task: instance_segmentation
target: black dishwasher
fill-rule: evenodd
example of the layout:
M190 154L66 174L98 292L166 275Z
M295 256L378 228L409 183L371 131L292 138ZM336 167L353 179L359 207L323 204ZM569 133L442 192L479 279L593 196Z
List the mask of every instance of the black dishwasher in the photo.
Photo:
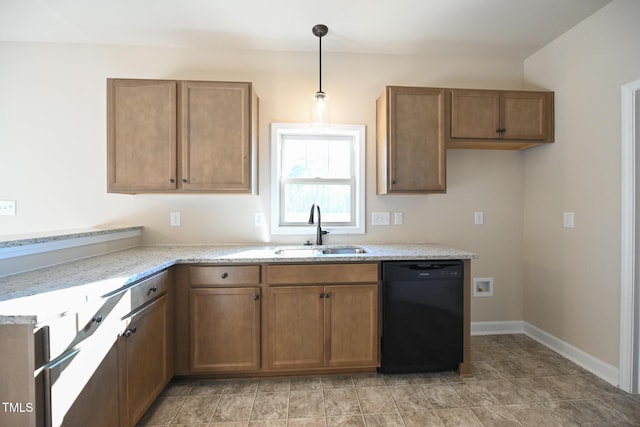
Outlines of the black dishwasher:
M455 370L463 360L463 262L459 260L444 260L442 261L429 261L383 262L382 267L383 289L382 355L380 372L388 373L401 373Z

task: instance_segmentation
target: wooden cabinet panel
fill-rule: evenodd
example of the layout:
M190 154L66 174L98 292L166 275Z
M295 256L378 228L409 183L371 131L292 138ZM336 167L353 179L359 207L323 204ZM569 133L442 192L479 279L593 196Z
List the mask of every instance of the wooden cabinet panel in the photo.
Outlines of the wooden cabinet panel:
M107 101L108 115L107 125L108 131L108 192L140 192L162 190L176 190L176 154L177 86L175 81L152 80L134 80L108 79Z
M303 284L308 283L312 284L349 283L378 282L378 263L361 263L349 264L345 263L333 264L321 263L323 264L279 265L270 265L266 267L267 281L271 284Z
M258 99L251 83L113 79L107 79L108 143L108 191L121 193L172 192L249 193L257 192L257 177Z
M120 418L118 384L118 346L114 343L111 349L106 355L87 383L78 397L71 406L64 416L61 426L66 427L88 426L105 427L120 426ZM124 425L134 425L125 423Z
M447 148L502 149L520 149L530 147L545 142L553 142L554 128L553 106L554 92L472 90L462 89L450 89L450 122L447 131Z
M181 82L182 118L182 187L186 190L212 190L237 192L242 191L251 191L251 159L253 147L251 141L253 137L251 123L252 92L250 83L202 82Z
M168 295L163 295L149 305L129 318L127 322L127 327L120 340L120 351L122 403L122 413L127 425L134 425L144 414L164 388L172 376L169 342L169 323Z
M398 193L441 193L446 191L446 155L444 133L445 128L446 94L445 89L402 87L388 87L377 101L377 139L378 181L377 190L378 194Z
M501 138L500 130L501 126L500 121L500 93L496 91L472 90L451 90L451 138L465 138L492 139Z
M325 312L324 316L325 326L325 360L327 366L340 367L347 366L351 367L378 366L379 355L378 310L378 285L372 284L370 285L338 285L325 287Z
M256 285L260 283L260 266L255 265L253 266L193 266L189 268L190 280L190 285L195 286L220 285L226 286L233 285Z
M190 289L191 372L248 371L260 369L260 287L249 287L247 288L200 288Z
M268 369L275 370L313 368L323 366L323 326L323 286L291 286L289 287L269 287L267 296L268 300L267 305L268 314L266 318L266 342L267 348L266 363Z

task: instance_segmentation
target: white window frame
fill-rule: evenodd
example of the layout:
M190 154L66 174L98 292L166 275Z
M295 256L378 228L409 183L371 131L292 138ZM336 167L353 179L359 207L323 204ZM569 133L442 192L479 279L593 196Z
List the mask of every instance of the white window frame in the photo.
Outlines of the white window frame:
M365 164L366 156L365 152L366 142L365 138L366 132L365 125L332 125L320 127L309 126L308 124L271 123L271 235L305 235L314 234L316 225L290 226L280 224L281 194L280 178L281 174L281 152L283 137L325 136L344 137L352 139L355 151L354 160L355 191L354 200L354 225L322 226L332 234L365 234Z

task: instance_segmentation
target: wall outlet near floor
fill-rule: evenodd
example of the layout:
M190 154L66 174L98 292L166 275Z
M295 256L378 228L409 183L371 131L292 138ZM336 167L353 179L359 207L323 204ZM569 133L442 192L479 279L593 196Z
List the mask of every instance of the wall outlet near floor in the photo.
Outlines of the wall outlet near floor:
M170 225L175 227L177 226L181 226L181 216L180 212L171 212L170 215Z
M9 216L15 216L16 214L16 201L14 200L4 200L0 201L0 215Z
M473 297L489 296L493 296L493 278L473 278Z
M375 226L386 226L390 225L390 213L388 212L373 212L372 215L372 225Z

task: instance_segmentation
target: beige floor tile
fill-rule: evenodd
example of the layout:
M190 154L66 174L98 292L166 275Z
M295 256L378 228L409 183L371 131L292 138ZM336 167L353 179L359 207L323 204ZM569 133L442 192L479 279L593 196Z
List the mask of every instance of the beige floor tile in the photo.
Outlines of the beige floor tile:
M322 390L323 386L322 382L322 378L306 377L299 377L290 379L290 391L307 390Z
M178 412L172 422L174 424L187 424L208 423L212 417L221 396L188 396Z
M400 414L396 413L382 413L378 414L364 414L365 423L367 427L371 426L390 427L403 427L404 425L403 419L401 418Z
M314 418L289 418L288 423L288 427L326 427L326 421L325 417L316 417Z
M438 409L437 412L445 426L474 427L482 427L483 425L470 408L453 408L451 409Z
M259 382L257 392L260 393L285 392L288 392L290 388L290 380L287 378L271 378L267 379L261 379Z
M227 383L227 381L215 380L199 380L193 382L193 386L190 392L191 395L217 395L222 394Z
M256 393L258 386L258 380L232 380L227 382L224 390L224 394L245 394Z
M441 384L438 383L434 384L420 385L424 394L434 408L455 408L466 407L467 405L458 394L457 394L452 386L448 384Z
M463 401L470 407L481 406L490 406L499 404L498 400L482 385L478 383L463 383L451 385L453 388Z
M535 394L525 388L520 387L508 380L501 380L499 381L481 381L481 384L497 399L499 403L503 405L525 403L535 403Z
M405 386L388 387L399 411L404 412L417 412L426 411L432 409L432 406L420 387L417 385L411 385Z
M364 419L362 415L345 415L341 416L331 416L326 418L327 427L365 427L366 425Z
M231 421L248 421L249 419L255 395L225 394L220 397L220 400L213 416L212 421L218 422Z
M355 386L352 377L348 376L329 376L322 378L322 382L323 388L327 389L340 388L350 388Z
M429 411L415 412L405 412L401 413L404 422L407 427L438 427L444 425L442 421L434 409Z
M139 425L168 425L174 418L186 398L185 396L160 396L143 417Z
M521 424L514 415L509 412L504 406L487 406L483 407L470 408L483 425L494 427L510 427L521 426Z
M324 389L324 403L327 416L361 414L361 411L355 388L342 388L338 389Z
M549 427L561 427L561 425L547 410L536 404L521 404L519 405L509 405L505 406L518 420L523 426L532 427L538 427L542 426Z
M305 418L323 416L325 415L324 402L324 398L322 390L302 390L298 391L291 391L289 397L289 404L288 413L290 418Z
M252 420L263 420L286 419L287 415L289 396L289 392L279 392L275 393L258 393L254 400L250 418Z
M365 388L359 388L356 390L362 412L363 414L379 413L394 412L398 410L387 387L367 387Z

